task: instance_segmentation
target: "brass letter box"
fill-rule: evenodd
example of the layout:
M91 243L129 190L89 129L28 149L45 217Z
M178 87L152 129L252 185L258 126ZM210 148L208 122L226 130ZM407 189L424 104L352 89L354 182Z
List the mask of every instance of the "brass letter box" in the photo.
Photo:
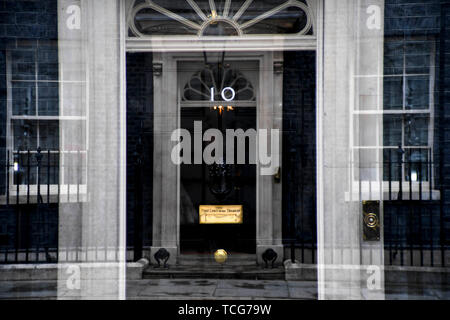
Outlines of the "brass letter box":
M200 205L199 210L199 220L200 224L243 224L243 210L242 205Z

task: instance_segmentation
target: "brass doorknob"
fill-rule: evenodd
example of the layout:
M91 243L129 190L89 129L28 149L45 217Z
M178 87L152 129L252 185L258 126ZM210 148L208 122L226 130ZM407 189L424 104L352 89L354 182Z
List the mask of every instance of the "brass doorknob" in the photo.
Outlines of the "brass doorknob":
M227 252L223 249L219 249L214 253L214 257L216 262L222 264L223 262L224 264L227 259Z

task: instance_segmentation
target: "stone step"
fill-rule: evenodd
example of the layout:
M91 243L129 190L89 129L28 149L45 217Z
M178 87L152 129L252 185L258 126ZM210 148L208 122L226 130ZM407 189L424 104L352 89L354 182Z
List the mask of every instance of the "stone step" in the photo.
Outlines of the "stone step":
M157 268L153 265L149 265L143 272L143 279L150 279L173 278L182 279L225 279L270 280L285 280L285 272L284 267L268 268L266 269L260 266L254 265L220 265L216 264L192 265L182 265L170 266L167 268Z
M213 254L183 254L178 257L178 265L195 266L218 265L214 258ZM252 254L237 254L229 253L225 265L232 266L236 265L237 266L243 266L241 265L250 266L257 266L256 259L256 255Z

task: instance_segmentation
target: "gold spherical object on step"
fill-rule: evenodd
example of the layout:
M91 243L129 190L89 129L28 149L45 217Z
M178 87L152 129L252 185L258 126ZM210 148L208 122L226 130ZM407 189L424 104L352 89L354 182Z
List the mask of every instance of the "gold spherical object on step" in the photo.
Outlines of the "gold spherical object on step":
M222 249L218 249L214 254L214 257L216 262L221 264L225 262L227 259L227 253L226 251Z

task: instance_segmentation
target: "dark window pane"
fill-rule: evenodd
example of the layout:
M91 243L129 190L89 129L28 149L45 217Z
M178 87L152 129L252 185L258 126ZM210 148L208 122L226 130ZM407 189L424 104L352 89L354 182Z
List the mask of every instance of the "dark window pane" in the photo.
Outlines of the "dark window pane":
M423 115L409 115L405 116L405 146L428 146L429 117L429 114Z
M383 168L384 168L383 173L383 180L386 181L398 181L399 179L399 174L401 171L401 163L398 162L400 155L397 149L392 148L388 148L383 150L383 159L384 163Z
M56 116L59 114L58 95L58 89L59 87L57 82L40 82L38 90L38 116Z
M236 28L232 25L227 22L223 21L217 21L219 22L209 24L203 32L202 36L237 36L238 32Z
M35 153L29 152L31 153L25 152L27 153L15 153L13 157L13 162L18 164L16 165L17 171L14 171L14 184L19 184L23 185L32 184L36 184L37 178L37 164L35 156Z
M153 3L189 20L201 25L204 22L194 9L186 0L182 1L153 0ZM211 11L209 1L203 1L193 0L198 6L205 16L211 15ZM216 14L220 13L219 12L218 1L215 1L216 9Z
M384 101L384 110L403 110L403 77L384 77L384 95L383 99Z
M38 80L58 80L59 67L58 64L58 52L57 48L49 47L51 48L39 48L37 53L38 71Z
M21 120L13 120L13 125L12 123L14 138L14 150L37 150L37 121Z
M39 140L40 146L44 151L51 150L59 150L59 121L39 121Z
M247 9L246 9L238 20L238 22L242 24L251 20L270 10L271 10L282 4L286 2L285 0L258 0L260 1L255 1L251 2Z
M135 17L135 25L139 32L146 35L195 35L198 31L182 23L156 11L152 9L143 9L138 12Z
M410 182L410 180L414 182L419 181L429 181L428 172L428 163L429 159L428 158L429 154L428 149L409 149L405 154L405 180Z
M411 55L406 55L405 58L405 73L410 74L428 74L430 71L430 56L428 55L413 54Z
M235 1L233 0L231 3L229 10L228 15L230 18L234 16L239 10L245 2L245 0L237 0Z
M56 63L39 63L38 66L38 80L54 80L54 81L58 80L58 71L59 73L58 64Z
M384 146L402 146L402 115L384 115L383 120L383 128L384 126L383 134Z
M413 73L430 73L430 56L432 51L431 48L431 43L428 41L416 41L412 42L405 42L405 72L410 74Z
M12 109L13 115L35 115L36 103L36 82L15 82L15 80L12 84Z
M35 51L27 50L12 50L11 53L11 78L13 81L18 80L23 80L32 81L36 80L35 59Z
M306 26L307 22L307 16L305 12L300 8L296 7L289 7L273 15L244 29L244 33L249 34L289 34L298 33L302 31Z
M58 184L59 178L59 153L50 153L50 156L47 151L42 151L42 157L41 164L39 174L39 180L41 184Z
M429 109L429 76L409 76L406 78L405 99L405 109Z
M392 42L394 41L389 41L385 43L384 54L384 67L386 75L399 75L403 74L403 43L400 41Z

